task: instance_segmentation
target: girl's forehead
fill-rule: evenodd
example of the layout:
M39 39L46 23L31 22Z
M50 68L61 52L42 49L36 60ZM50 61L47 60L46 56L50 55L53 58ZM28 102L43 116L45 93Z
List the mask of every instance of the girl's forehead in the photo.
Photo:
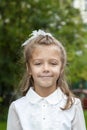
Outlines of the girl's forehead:
M60 48L58 46L54 45L45 45L43 46L39 46L34 48L32 52L32 58L43 57L52 57L59 58L61 54L60 52Z

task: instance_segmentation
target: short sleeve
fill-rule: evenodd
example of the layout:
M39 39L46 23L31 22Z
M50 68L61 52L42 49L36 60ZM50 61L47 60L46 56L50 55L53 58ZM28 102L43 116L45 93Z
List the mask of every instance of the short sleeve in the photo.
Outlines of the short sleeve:
M16 112L14 103L12 103L9 108L8 114L7 125L7 130L22 130L21 127L20 122L18 116Z
M81 102L79 99L75 99L77 100L75 106L75 114L74 118L72 122L72 130L86 130L85 119L84 120L84 115L82 107Z

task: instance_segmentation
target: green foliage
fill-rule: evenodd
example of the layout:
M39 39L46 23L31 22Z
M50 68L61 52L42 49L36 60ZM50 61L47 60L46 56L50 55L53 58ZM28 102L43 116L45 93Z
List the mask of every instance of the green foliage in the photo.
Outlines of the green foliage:
M24 0L17 1L19 0L0 0L0 85L4 87L8 87L8 91L9 91L11 87L12 89L16 87L17 86L20 79L20 73L22 70L21 63L20 65L19 60L22 54L20 53L21 51L21 45L28 37L32 30L38 29L42 29L46 30L50 32L58 39L62 42L65 47L67 51L68 57L68 64L69 70L68 79L70 79L72 83L73 82L78 81L81 79L87 80L87 62L86 58L87 52L87 48L83 46L87 46L86 41L87 38L86 33L87 33L84 27L82 20L80 16L80 12L76 9L73 8L72 4L72 0L43 0L44 1L38 0L31 0L33 1L28 0L24 1ZM80 52L81 54L78 53Z
M5 121L3 122L7 121L8 108L9 107L1 107L1 104L0 107L0 122Z

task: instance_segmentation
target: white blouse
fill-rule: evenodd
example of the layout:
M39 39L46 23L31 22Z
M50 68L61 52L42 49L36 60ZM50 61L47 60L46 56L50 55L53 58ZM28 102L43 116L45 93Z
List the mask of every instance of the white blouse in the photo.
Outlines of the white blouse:
M63 107L66 102L66 97L63 93L59 87L55 92L54 92L47 97L44 98L39 96L31 87L25 96L13 102L12 103L10 106L8 115L7 126L7 130L86 130L85 126L85 122L82 108L81 103L79 99L75 98L75 102L71 108L67 110L61 110L61 106L63 109Z

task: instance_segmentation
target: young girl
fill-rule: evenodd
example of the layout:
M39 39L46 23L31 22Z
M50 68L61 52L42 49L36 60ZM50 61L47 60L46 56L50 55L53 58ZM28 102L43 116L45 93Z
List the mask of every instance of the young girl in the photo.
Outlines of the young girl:
M24 55L26 66L26 73L23 80L22 87L23 97L13 102L10 106L8 116L7 126L7 130L86 130L85 125L84 117L82 108L81 103L79 99L75 98L69 89L66 80L65 82L64 70L66 66L66 53L64 48L62 44L57 40L49 33L47 33L41 30L37 31L33 31L31 38L30 38L22 45L24 48Z

